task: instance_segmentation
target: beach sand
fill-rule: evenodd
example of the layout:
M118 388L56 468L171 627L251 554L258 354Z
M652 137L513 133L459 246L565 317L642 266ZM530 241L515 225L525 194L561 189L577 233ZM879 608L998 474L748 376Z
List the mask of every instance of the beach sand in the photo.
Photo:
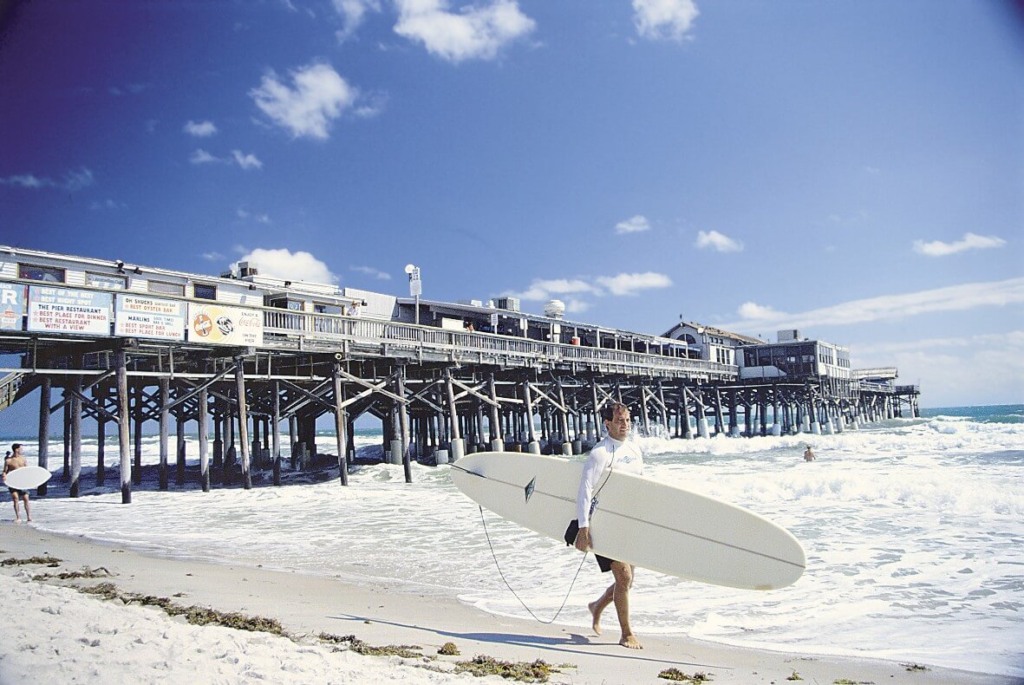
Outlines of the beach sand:
M633 626L646 647L637 652L620 647L613 609L606 612L602 637L561 626L494 616L448 598L404 593L388 587L356 585L331 578L239 566L167 559L41 531L30 525L15 525L9 519L0 524L0 616L4 637L0 644L0 684L56 682L152 683L367 683L401 681L408 683L509 682L494 675L482 680L455 670L456 664L481 655L508 662L544 661L556 669L547 682L582 684L668 683L658 675L669 668L690 676L705 674L712 683L733 684L806 682L820 683L1010 684L1020 682L1013 678L859 658L823 657L729 647L676 636L644 635L642 626ZM113 583L119 592L168 598L175 603L278 620L290 638L217 626L196 626L156 608L103 599L72 589L105 583ZM415 646L411 656L370 656L316 639L320 633L352 637L372 646ZM85 569L101 572L97 579L40 580L33 577ZM60 559L57 565L13 563L44 555ZM460 655L438 655L439 648L453 642Z

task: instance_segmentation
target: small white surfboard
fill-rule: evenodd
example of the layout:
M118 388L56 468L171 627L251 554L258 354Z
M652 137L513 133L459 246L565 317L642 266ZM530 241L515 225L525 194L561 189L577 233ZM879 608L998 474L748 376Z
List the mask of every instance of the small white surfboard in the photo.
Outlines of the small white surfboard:
M11 488L22 490L26 490L39 487L45 483L50 479L51 474L47 469L37 466L27 466L13 470L7 473L3 484Z
M599 492L597 508L591 518L591 534L594 553L659 572L701 582L745 589L768 590L789 586L802 575L806 562L804 549L789 531L746 509L707 496L631 474L612 472ZM584 463L560 458L521 453L485 452L466 456L450 466L452 481L461 491L482 506L507 519L555 540L562 540L566 527L576 515L576 496Z

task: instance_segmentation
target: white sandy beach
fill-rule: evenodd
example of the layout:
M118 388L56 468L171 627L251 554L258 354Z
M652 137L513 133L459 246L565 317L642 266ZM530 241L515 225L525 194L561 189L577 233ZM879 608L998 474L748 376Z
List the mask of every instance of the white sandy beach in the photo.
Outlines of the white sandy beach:
M0 644L0 683L67 682L96 683L196 683L200 682L363 683L402 681L410 683L481 682L471 674L455 672L456 663L484 655L512 663L542 660L559 671L550 676L551 683L666 683L658 674L671 667L687 675L706 674L715 683L782 683L796 675L810 683L1012 684L1016 679L937 668L908 670L908 664L860 659L824 658L720 646L682 638L642 635L645 649L635 653L618 646L613 615L606 616L604 635L581 634L564 627L495 616L442 597L401 593L386 586L358 586L330 578L235 566L166 559L43 532L30 525L15 525L6 517L0 528L0 583L5 601L0 604L5 638ZM198 606L278 620L290 638L215 626L198 627L158 609L102 599L72 589L110 582L121 592L165 597L182 606ZM319 633L356 637L370 646L412 645L422 657L367 656L317 640ZM96 579L38 580L35 575L103 568L110 576ZM57 566L8 562L43 556L59 558ZM460 655L437 655L444 643L454 643Z

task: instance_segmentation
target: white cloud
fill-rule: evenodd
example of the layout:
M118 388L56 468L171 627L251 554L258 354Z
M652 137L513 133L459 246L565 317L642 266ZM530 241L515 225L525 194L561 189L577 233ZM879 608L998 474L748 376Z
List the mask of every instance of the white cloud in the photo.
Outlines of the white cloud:
M240 207L236 210L236 214L239 219L245 221L250 219L257 223L270 225L268 224L272 223L268 214L264 213L253 214L243 207ZM235 252L244 252L245 248L236 248Z
M253 154L244 154L238 150L232 150L232 156L235 162L244 170L257 169L261 169L263 165L261 161Z
M740 321L720 326L725 329L743 332L754 324L760 330L767 326L783 329L794 328L799 329L830 325L850 325L882 320L897 320L920 314L959 311L1024 303L1024 276L1003 281L971 283L917 292L856 300L810 311L790 314L748 302L739 308Z
M364 274L378 280L390 280L391 276L390 274L368 266L354 266L350 268L356 272Z
M330 284L337 283L338 279L324 263L308 252L300 251L294 253L284 248L273 249L261 248L256 248L241 256L239 261L246 261L257 268L260 275L295 281L305 281L313 283Z
M633 0L634 22L637 32L641 37L654 40L665 39L680 41L685 37L699 14L699 10L693 0Z
M216 156L201 148L198 148L190 155L189 162L195 165L212 164L237 164L242 170L262 169L263 163L253 154L245 154L238 150L233 150L229 156L221 157Z
M189 120L184 127L184 132L195 137L210 137L218 132L217 128L213 122L209 121L196 122Z
M634 295L643 290L664 288L672 285L672 281L663 274L651 272L643 273L624 273L611 277L600 277L596 279L598 283L614 295Z
M785 314L770 307L759 305L753 302L745 302L738 308L738 312L741 317L746 320L768 320L785 316Z
M668 287L673 284L668 277L662 274L651 272L644 273L621 273L614 276L602 276L590 280L582 278L564 279L534 279L526 290L520 292L508 291L502 294L528 301L545 301L554 298L566 301L567 311L578 313L587 310L591 305L580 296L602 297L608 294L616 296L627 296L634 295L643 290Z
M90 209L94 211L118 211L128 208L125 203L116 201L108 198L106 201L95 201L90 204Z
M94 184L94 176L91 170L84 168L67 172L61 181L47 177L38 177L30 173L0 178L0 185L6 185L34 190L38 189L51 188L73 191L81 190Z
M853 349L855 367L896 366L899 370L901 384L921 384L922 400L929 406L953 406L999 404L1018 404L1024 401L1024 331L1018 330L1005 333L928 339L904 343L887 343L859 345Z
M628 219L620 222L614 227L617 234L624 234L642 232L650 230L650 225L646 217L642 215L636 215Z
M538 301L544 301L556 296L583 293L594 294L598 293L598 289L581 279L535 279L525 291L506 293L511 296L525 300Z
M332 4L339 15L343 18L344 24L342 29L336 33L339 42L343 42L352 36L363 22L367 12L380 12L380 3L376 0L332 0Z
M914 251L925 256L936 257L946 256L973 249L987 249L1003 247L1006 243L1004 239L994 236L982 236L969 232L964 234L961 240L950 243L939 241L926 242L921 240L916 240L913 245Z
M189 159L190 163L197 165L213 163L217 163L221 161L220 159L212 155L204 149L197 148L191 155Z
M455 64L467 59L493 59L506 44L530 33L536 26L535 22L520 11L516 0L493 0L487 4L463 6L457 13L448 10L449 4L446 0L395 0L400 15L393 31L405 38L423 43L428 52Z
M718 252L735 252L744 250L742 243L716 231L700 231L694 246L700 249L712 249Z
M260 86L249 93L257 105L274 123L290 132L294 138L306 137L318 139L328 139L330 124L357 100L358 93L331 66L324 64L312 64L291 72L292 87L281 81L273 71L264 76Z
M576 298L570 298L564 303L566 307L566 312L572 314L577 314L585 312L590 309L591 305L587 302Z

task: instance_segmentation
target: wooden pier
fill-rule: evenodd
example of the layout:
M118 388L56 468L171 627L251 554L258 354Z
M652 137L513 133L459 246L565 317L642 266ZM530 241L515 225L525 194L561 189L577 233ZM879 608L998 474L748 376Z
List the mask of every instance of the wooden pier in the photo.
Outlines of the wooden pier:
M476 450L497 450L578 455L600 437L599 407L613 399L630 405L641 432L682 439L719 434L742 436L840 432L869 422L917 412L917 387L893 385L894 373L849 375L840 382L821 373L750 380L737 365L706 360L690 342L581 324L509 310L448 303L394 301L369 312L350 309L374 295L234 276L219 278L11 248L0 248L0 304L0 353L21 363L8 365L0 385L0 409L38 390L39 464L48 468L52 417L62 417L70 496L80 495L82 420L94 420L98 437L97 485L106 479L104 438L114 430L118 435L122 502L131 502L132 486L141 483L142 425L152 420L160 429L159 488L181 487L190 476L186 473L185 433L194 421L198 443L199 479L205 491L220 483L251 487L253 470L271 471L277 485L283 471L336 461L343 486L354 458L354 422L368 416L381 421L385 459L404 466L409 481L411 461L444 464ZM480 331L437 324L454 313L481 320ZM317 421L328 416L334 429L333 445L316 444ZM289 444L290 464L282 464L282 444Z

